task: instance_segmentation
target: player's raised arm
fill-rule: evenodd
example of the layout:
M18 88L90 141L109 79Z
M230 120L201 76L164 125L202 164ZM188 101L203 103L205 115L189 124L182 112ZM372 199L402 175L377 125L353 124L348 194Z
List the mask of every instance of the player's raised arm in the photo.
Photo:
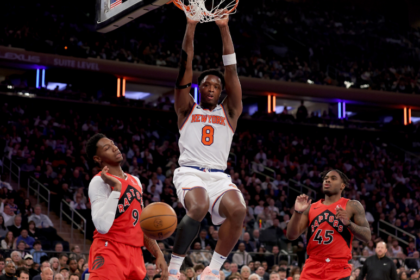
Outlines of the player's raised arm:
M216 21L216 23L220 29L223 45L223 60L225 67L225 79L227 98L223 101L223 105L226 109L233 126L236 128L236 123L238 119L242 112L242 90L240 82L238 77L237 70L236 56L233 43L229 29L228 23L229 19L228 14L221 19Z
M290 240L296 240L305 230L308 226L308 220L309 222L308 214L310 209L311 203L311 199L306 195L301 195L296 198L294 207L295 211L287 226L286 237Z
M178 126L180 127L184 121L191 109L194 103L194 99L190 94L191 83L192 85L193 74L192 63L194 55L194 37L196 26L198 22L192 20L187 17L187 25L183 42L180 61L180 67L178 77L176 81L175 96L175 110L178 116Z

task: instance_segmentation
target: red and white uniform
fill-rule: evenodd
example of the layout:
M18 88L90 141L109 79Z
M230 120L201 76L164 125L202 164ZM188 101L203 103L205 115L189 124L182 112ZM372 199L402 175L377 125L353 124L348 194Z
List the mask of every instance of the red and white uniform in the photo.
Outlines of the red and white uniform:
M126 180L109 174L107 174L119 180L122 184L121 192L117 192L102 180L99 173L91 181L89 187L89 198L92 205L92 219L96 229L94 233L94 240L90 249L89 264L90 280L99 279L143 279L146 274L142 251L143 243L143 233L141 229L139 220L142 210L142 190L140 180L126 173Z
M197 187L204 188L207 192L210 201L209 212L212 216L213 223L217 225L221 224L225 218L221 217L218 210L221 199L224 193L232 190L239 191L235 185L233 184L229 175L223 172L227 167L227 162L234 133L228 119L223 105L218 105L212 111L203 108L199 105L195 103L187 118L179 130L180 134L179 145L181 156L180 154L179 163L181 167L175 170L173 182L177 190L177 194L185 208L184 200L186 193L190 190Z
M307 253L309 257L305 264L304 268L301 275L301 280L313 279L336 280L345 278L350 276L352 271L351 267L348 262L352 257L352 248L353 234L340 220L336 219L336 210L337 206L341 206L345 210L349 199L343 198L333 204L327 206L323 204L324 199L312 204L309 213L309 220L307 238L308 243L307 248Z

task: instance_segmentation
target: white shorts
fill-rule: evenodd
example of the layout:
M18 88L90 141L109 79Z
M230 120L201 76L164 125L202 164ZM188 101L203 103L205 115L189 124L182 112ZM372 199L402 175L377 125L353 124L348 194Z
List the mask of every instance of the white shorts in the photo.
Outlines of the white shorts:
M197 187L204 188L207 192L210 202L208 211L212 217L212 221L214 225L221 225L226 218L219 215L219 207L221 199L224 193L232 190L237 191L242 195L236 185L232 183L230 175L222 172L214 172L200 171L200 170L188 167L180 167L175 170L173 180L177 192L177 196L184 207L188 212L184 202L185 196L188 191Z

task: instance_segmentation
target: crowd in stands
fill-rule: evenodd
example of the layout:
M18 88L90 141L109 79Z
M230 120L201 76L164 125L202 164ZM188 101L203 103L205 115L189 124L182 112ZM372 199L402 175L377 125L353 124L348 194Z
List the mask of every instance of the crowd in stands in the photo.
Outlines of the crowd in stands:
M241 76L346 87L365 88L411 94L420 94L420 74L419 70L420 52L420 30L400 25L389 20L377 12L351 6L329 6L307 3L293 3L289 1L268 0L259 2L241 2L236 14L231 16L230 24L238 58L238 72ZM76 10L68 3L59 3L48 1L42 3L32 2L28 5L17 2L7 3L0 18L1 26L0 45L16 47L34 51L81 57L89 57L135 63L141 63L165 67L178 67L181 42L184 30L184 21L182 12L172 5L166 5L149 13L141 18L108 34L95 33L92 28L82 16L74 16ZM199 71L211 68L224 68L221 64L221 41L217 30L213 24L204 24L199 26L196 34L194 68Z
M268 273L272 271L285 272L292 280L298 274L304 261L307 241L304 233L298 240L290 242L284 237L287 224L293 212L294 199L298 193L292 190L303 186L303 191L318 199L322 198L320 172L332 168L343 170L351 180L343 195L348 198L359 200L366 209L366 217L372 228L372 241L364 245L356 239L353 243L354 264L355 274L366 258L374 253L374 243L383 240L388 243L388 253L395 261L400 272L419 270L418 257L420 246L420 186L418 163L406 160L392 150L381 139L371 140L364 135L315 134L310 137L302 133L286 133L281 131L263 130L262 126L257 128L238 129L234 137L227 172L244 195L248 210L244 223L245 231L225 265L223 270L226 277L231 275L243 280L244 276L236 275L237 270L249 266L250 273L256 273L262 279L271 279ZM145 113L133 118L130 114L110 116L70 109L52 109L45 112L22 104L4 104L0 113L0 150L4 157L19 165L24 178L32 177L44 184L51 192L51 209L57 212L60 201L65 200L77 211L90 220L90 204L87 198L87 191L91 178L99 172L99 168L87 159L84 147L90 136L97 132L103 133L116 142L124 157L122 167L124 171L141 178L145 206L152 202L163 201L173 206L179 220L187 213L178 200L172 181L173 172L178 165L179 150L177 145L178 133L174 123L164 115L159 118L151 118ZM40 205L32 206L24 190L15 191L8 185L3 174L0 192L1 203L0 227L1 243L5 257L16 255L15 265L25 266L28 254L34 263L33 270L46 259L54 265L50 253L42 251L67 252L69 244L59 237L47 216L41 213ZM184 269L185 277L190 279L200 273L200 267L209 263L219 233L208 215L202 222L202 230L193 244ZM415 236L399 235L409 246L383 234L377 234L378 220L383 220ZM68 267L70 273L83 272L86 260L82 255L76 258L66 255L66 261L62 261L63 253L55 253L62 267ZM170 238L159 244L168 261L174 239ZM153 266L153 257L144 250L145 262ZM195 250L209 250L199 253Z

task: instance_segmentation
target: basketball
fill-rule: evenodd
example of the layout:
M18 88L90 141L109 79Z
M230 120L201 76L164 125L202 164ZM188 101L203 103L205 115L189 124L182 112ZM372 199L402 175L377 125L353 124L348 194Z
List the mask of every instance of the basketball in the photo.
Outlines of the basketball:
M175 212L173 208L169 205L165 203L161 202L157 202L151 204L144 208L140 217L140 225L143 231L146 236L152 239L158 240L162 240L167 238L172 235L175 230L177 226L177 217Z

